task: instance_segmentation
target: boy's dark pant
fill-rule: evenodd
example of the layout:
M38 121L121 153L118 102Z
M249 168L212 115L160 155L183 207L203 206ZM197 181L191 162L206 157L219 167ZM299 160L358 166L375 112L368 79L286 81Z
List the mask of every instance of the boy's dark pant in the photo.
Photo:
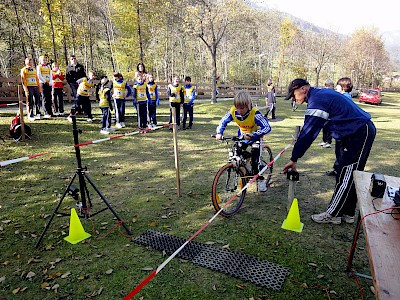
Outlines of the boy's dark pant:
M52 115L52 89L50 85L48 84L41 83L42 93L42 99L44 111L45 116L46 115Z
M151 103L148 103L148 110L150 122L155 125L157 125L156 114L156 104L154 103L155 104Z
M125 121L125 110L126 100L124 99L114 99L115 113L116 123L126 122Z
M78 112L81 110L83 110L84 114L86 114L88 118L92 119L91 106L89 96L85 96L77 95L74 107L72 107L76 109L76 112Z
M327 212L333 216L341 216L344 214L351 216L355 216L355 211L357 199L353 177L353 171L358 170L363 171L367 161L376 133L376 129L372 121L370 121L357 130L353 135L343 138L335 143L335 148L336 160L338 165L337 170L335 190L327 210Z
M175 102L170 102L170 116L169 121L170 125L172 122L172 109L175 108L176 110L176 123L179 127L180 123L180 111L181 103Z
M138 119L138 124L139 128L143 129L146 128L147 124L148 113L147 106L147 101L140 101L137 103Z
M111 116L110 107L100 107L102 112L102 129L106 129L111 127Z
M189 126L190 128L193 124L193 104L183 104L183 118L182 122L183 124L183 128L187 127L186 126L187 115L189 115Z
M41 95L37 86L28 86L28 101L29 111L30 117L34 117L34 107L36 111L36 115L40 114L40 107L41 109L40 101Z
M54 111L57 112L64 113L63 100L63 89L61 88L53 88L52 93L54 107Z

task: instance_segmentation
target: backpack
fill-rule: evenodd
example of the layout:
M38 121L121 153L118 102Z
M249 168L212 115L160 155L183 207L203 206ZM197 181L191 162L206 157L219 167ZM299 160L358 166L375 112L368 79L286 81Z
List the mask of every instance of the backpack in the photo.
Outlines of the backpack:
M11 137L18 141L22 138L22 131L20 117L21 116L17 115L12 119L9 131ZM26 124L24 124L25 132L25 134L29 139L31 135L31 128Z

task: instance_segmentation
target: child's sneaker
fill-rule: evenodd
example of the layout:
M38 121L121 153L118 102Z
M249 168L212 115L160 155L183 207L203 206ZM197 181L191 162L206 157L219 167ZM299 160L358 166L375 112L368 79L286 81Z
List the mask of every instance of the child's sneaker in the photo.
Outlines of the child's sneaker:
M352 224L355 222L355 217L353 216L351 216L343 214L341 218L345 223Z
M110 131L106 129L102 129L101 131L100 129L100 134L110 134Z
M35 117L33 116L29 116L28 119L30 121L35 121Z
M72 117L70 114L67 118L67 119L71 124L73 122Z
M87 118L87 122L92 123L93 121L93 119L91 118Z
M329 214L330 213L324 212L323 213L317 214L312 215L311 218L314 221L321 224L330 224L328 223L335 224L341 224L342 217L334 217Z
M122 124L120 123L116 123L115 127L121 129L122 128Z
M124 122L121 122L120 124L122 127L123 128L127 127L126 126Z
M258 188L260 192L266 192L267 190L267 186L265 180L262 180L258 182Z
M106 129L110 132L110 133L115 131L115 129L111 127Z
M47 114L45 114L43 118L46 119L50 119L51 117L51 115Z
M37 114L35 117L36 120L38 120L42 119L41 114Z

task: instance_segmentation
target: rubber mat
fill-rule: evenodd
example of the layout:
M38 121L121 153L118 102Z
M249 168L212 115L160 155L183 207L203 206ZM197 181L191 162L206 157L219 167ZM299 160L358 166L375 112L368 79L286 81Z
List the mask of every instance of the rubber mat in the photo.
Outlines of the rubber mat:
M272 289L278 291L280 290L286 277L289 272L288 268L280 266L270 262L261 260L255 257L226 249L218 248L214 246L191 241L175 257L187 260L198 266L206 267L215 271L221 272L253 283L263 287ZM166 233L162 233L154 230L148 230L140 236L132 239L133 242L143 246L148 246L160 251L164 251L169 255L173 254L187 240Z

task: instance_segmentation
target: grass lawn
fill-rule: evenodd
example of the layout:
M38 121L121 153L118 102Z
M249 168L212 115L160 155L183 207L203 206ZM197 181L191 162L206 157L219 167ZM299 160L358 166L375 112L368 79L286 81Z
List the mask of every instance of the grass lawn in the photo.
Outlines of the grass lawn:
M81 220L83 227L93 237L75 245L64 242L69 230L69 217L55 217L39 248L35 250L35 244L76 169L75 151L65 147L73 145L72 126L64 117L30 123L33 133L31 141L17 143L8 138L8 128L14 114L0 110L0 132L5 141L0 141L0 161L47 152L43 156L7 166L0 170L0 299L122 299L168 257L161 252L136 245L119 225L109 209L88 220ZM142 289L136 299L327 299L325 288L331 299L361 299L356 281L345 273L347 258L356 225L319 225L310 220L310 215L324 211L330 199L334 185L334 178L325 175L325 171L331 168L334 160L334 149L321 149L322 133L298 164L301 179L296 188L301 220L305 225L302 233L287 231L280 228L287 215L286 209L288 188L286 177L279 172L290 157L291 148L275 164L271 187L266 193L258 193L251 187L241 211L232 218L218 217L195 238L196 242L209 243L260 258L291 269L280 292L276 292L227 275L196 266L189 262L175 258L151 281ZM216 171L227 161L227 149L211 138L220 119L233 102L221 100L218 104L202 103L195 104L195 122L192 130L178 132L178 139L182 197L177 197L172 134L168 129L116 139L80 148L83 165L88 167L88 175L136 236L151 228L187 239L215 214L210 198L211 184ZM400 143L399 94L385 93L382 106L359 104L370 113L377 128L377 137L365 170L399 177ZM289 143L296 125L302 125L305 104L293 113L289 101L278 98L277 121L271 123L272 131L266 138L275 155ZM80 142L96 140L105 137L99 134L100 110L92 103L95 119L94 123L88 123L81 117L77 124L82 131ZM366 247L361 233L357 248L353 266L359 273L370 274ZM117 132L137 131L136 113L128 102L126 129ZM366 299L374 299L370 280L358 279ZM167 123L169 114L168 105L158 107L159 123ZM105 207L104 202L89 188L95 212ZM62 203L60 210L66 213L77 203L68 195ZM232 123L225 135L235 134L236 128Z

